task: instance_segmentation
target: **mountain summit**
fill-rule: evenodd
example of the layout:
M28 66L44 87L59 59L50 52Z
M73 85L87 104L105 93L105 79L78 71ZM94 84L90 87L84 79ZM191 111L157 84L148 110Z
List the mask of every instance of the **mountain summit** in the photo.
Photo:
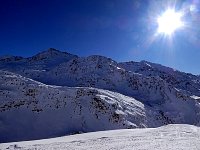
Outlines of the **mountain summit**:
M71 54L70 54L66 52L62 52L53 48L50 48L47 50L37 54L29 59L33 60L38 61L46 59L59 58L63 58L67 57L65 58L76 56Z

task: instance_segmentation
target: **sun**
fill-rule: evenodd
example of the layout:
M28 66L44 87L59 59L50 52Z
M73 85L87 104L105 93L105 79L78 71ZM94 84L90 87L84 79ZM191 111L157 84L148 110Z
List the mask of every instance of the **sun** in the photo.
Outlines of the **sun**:
M174 33L175 31L176 30L184 26L184 24L182 20L181 19L183 15L183 14L172 9L169 9L165 11L162 15L157 18L158 28L157 32L160 33L164 33L166 35L170 35Z

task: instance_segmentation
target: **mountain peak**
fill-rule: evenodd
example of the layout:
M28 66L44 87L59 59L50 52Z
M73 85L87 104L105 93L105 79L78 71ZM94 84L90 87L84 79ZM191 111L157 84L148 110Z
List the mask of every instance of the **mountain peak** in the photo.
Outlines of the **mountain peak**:
M60 51L54 48L48 48L47 51Z
M36 55L40 54L38 55L46 55L50 56L63 55L70 54L66 52L63 52L54 48L48 48L48 49L37 54L36 53Z
M71 54L69 53L60 51L60 50L53 48L49 48L45 51L41 52L42 53L51 54L49 55L58 54Z
M43 51L37 54L30 58L32 60L37 61L47 59L58 58L73 57L78 57L75 55L73 55L69 53L65 52L63 52L54 48L50 48L45 51Z

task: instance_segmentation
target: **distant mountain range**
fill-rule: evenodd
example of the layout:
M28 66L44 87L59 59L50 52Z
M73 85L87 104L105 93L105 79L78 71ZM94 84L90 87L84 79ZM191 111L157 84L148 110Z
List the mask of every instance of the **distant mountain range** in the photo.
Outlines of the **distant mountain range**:
M191 74L178 71L171 68L145 61L137 62L117 62L107 57L95 55L87 57L81 57L51 48L46 51L40 53L32 57L26 58L18 56L4 56L0 57L0 142L4 142L37 139L61 136L70 134L94 131L131 128L157 127L168 124L188 124L200 126L200 77Z

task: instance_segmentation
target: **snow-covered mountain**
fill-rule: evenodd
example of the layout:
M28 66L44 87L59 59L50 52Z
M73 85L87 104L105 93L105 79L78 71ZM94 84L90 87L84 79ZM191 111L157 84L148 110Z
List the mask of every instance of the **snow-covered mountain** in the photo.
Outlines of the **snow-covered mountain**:
M200 77L194 75L181 72L170 68L144 61L119 63L107 57L95 55L86 57L80 57L51 48L32 57L27 58L12 56L8 56L0 57L0 142L16 141L54 137L81 132L98 131L102 130L132 128L155 127L173 123L183 124L190 124L200 126Z
M0 139L1 142L46 138L81 132L126 128L139 128L151 126L159 126L156 121L155 114L150 107L146 106L133 98L125 96L121 94L109 91L92 88L70 87L51 86L11 73L3 71L0 71L0 100L0 120L1 118Z
M173 68L166 67L159 64L157 64L145 61L137 62L130 61L130 62L119 63L119 65L123 68L127 70L147 76L158 76L167 82L171 84L175 87L179 89L181 89L194 94L200 96L200 77L198 76L193 75L189 73L180 72L180 71L172 69Z
M61 63L66 62L74 58L78 57L78 56L56 50L56 49L51 48L46 51L40 53L28 58L25 58L17 56L6 56L0 57L0 69L4 70L8 70L12 72L18 73L32 78L37 78L43 73L50 70Z

